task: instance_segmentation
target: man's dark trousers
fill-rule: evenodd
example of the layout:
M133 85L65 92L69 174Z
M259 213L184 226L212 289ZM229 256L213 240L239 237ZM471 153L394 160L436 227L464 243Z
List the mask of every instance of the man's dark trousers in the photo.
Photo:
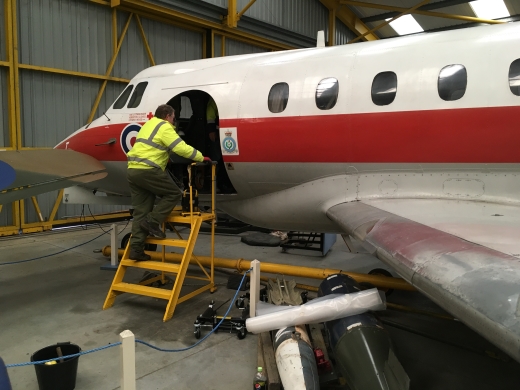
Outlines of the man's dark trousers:
M148 232L140 227L140 222L144 219L152 223L162 224L182 197L181 191L166 172L158 168L141 169L127 168L127 177L131 191L132 205L134 209L133 216L131 246L131 250L139 252L143 251ZM161 199L154 208L156 197L160 197Z

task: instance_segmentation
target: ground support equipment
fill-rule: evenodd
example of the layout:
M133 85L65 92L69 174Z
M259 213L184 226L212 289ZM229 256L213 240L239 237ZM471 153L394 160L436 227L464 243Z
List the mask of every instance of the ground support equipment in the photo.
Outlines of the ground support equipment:
M194 335L198 340L201 336L201 332L202 328L207 328L214 329L224 317L224 319L217 330L229 331L229 333L236 332L238 339L243 339L247 336L247 331L245 323L248 315L249 309L248 305L240 305L236 303L234 304L242 310L242 315L239 317L234 317L228 316L226 317L218 316L217 313L218 308L214 309L215 302L212 300L207 309L202 314L198 315L194 323ZM241 297L242 301L243 303L243 297Z
M316 251L321 252L322 256L325 256L336 241L336 234L309 232L303 232L289 231L287 234L288 238L286 241L281 243L282 251L285 252L289 249L296 249Z

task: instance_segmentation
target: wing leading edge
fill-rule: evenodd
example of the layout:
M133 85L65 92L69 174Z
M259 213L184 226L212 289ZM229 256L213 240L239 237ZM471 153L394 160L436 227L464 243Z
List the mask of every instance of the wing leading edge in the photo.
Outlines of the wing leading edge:
M51 150L38 150L4 151L0 152L0 199L0 204L6 204L16 200L30 197L38 194L93 181L101 179L107 175L104 165L94 158L84 154L70 150L49 149Z
M406 280L442 307L520 362L520 261L514 257L483 246L466 241L450 234L359 202L349 202L330 207L326 215L345 232L370 245L374 250L377 257L395 270Z

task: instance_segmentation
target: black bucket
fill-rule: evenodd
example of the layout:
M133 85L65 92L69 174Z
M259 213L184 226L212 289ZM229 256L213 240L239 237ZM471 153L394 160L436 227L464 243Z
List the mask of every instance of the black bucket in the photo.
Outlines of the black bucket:
M79 356L71 358L65 358L63 362L57 359L56 364L38 364L34 365L39 386L39 390L72 390L75 388L78 363ZM59 346L63 356L75 354L81 352L81 348L77 345L66 342L46 347L35 352L31 357L31 362L51 359L59 357L57 349Z

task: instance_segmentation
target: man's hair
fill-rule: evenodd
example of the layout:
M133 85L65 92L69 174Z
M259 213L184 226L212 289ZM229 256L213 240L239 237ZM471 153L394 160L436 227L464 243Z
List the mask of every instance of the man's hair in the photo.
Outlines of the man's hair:
M159 106L158 107L155 112L155 117L162 119L165 119L167 115L170 115L174 113L174 110L170 105L164 104Z

